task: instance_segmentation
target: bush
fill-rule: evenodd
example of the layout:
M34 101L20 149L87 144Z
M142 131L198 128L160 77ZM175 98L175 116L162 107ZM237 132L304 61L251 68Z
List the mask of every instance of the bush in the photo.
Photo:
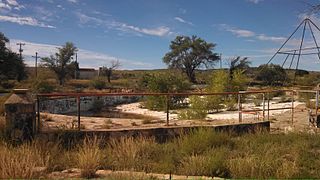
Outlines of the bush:
M289 80L287 75L285 71L281 66L273 64L263 64L265 65L260 65L258 68L258 72L256 76L256 80L260 81L266 86L277 86L282 85L287 81Z
M207 115L207 107L206 103L207 103L206 99L204 97L192 96L190 98L190 109L183 110L179 112L178 117L180 119L205 119Z
M156 93L175 93L184 92L190 89L190 83L186 80L180 76L178 76L175 74L165 73L167 74L161 73L157 73L159 74L145 74L140 80L139 84L145 89L149 92ZM166 108L166 97L162 96L147 96L144 104L148 109L157 110L165 110ZM177 108L181 107L184 104L180 103L183 101L184 97L170 97L169 101L170 105L170 109Z
M99 112L103 109L104 105L104 101L100 99L94 99L92 106L90 110L94 112Z
M32 84L32 88L33 92L42 93L50 93L54 91L55 91L56 87L52 82L50 82L47 80L40 78L36 79L35 79Z
M92 87L94 87L96 89L101 90L105 88L106 86L106 82L105 78L99 77L94 78L92 81L91 79L91 83Z

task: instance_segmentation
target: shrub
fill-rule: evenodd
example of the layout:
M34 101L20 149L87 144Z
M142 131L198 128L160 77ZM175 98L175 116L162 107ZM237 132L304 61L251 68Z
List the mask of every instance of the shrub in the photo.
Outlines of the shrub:
M190 98L190 109L183 110L179 112L178 117L180 119L205 119L207 115L207 102L205 98L204 97L192 96Z
M288 78L288 77L285 71L281 66L273 64L263 64L265 65L261 65L258 67L258 71L256 76L256 80L261 81L263 84L264 85L268 86L273 85L271 86L283 85Z
M100 99L95 99L93 102L92 106L90 110L94 112L99 112L103 109L104 105L104 101Z
M94 87L96 89L101 90L105 88L106 86L106 82L105 78L99 77L94 78L92 81L91 79L91 83L92 87Z
M158 93L175 93L184 92L190 89L190 83L180 76L178 76L175 74L165 73L167 74L161 73L157 73L159 74L146 74L141 78L139 83L143 87L149 92ZM162 110L166 109L166 97L162 96L147 96L144 104L148 109L157 110ZM181 107L184 97L170 97L169 101L170 105L170 109Z
M49 81L42 78L37 78L39 79L35 79L32 84L32 88L33 92L44 93L50 93L54 91L55 91L56 87L52 82L49 82Z
M228 83L229 77L228 73L222 70L221 70L214 72L212 75L212 77L206 90L209 93L214 93L223 92L227 90ZM206 97L207 101L208 101L207 105L207 109L210 110L214 110L218 112L220 110L224 107L223 104L223 96L221 95L211 95Z

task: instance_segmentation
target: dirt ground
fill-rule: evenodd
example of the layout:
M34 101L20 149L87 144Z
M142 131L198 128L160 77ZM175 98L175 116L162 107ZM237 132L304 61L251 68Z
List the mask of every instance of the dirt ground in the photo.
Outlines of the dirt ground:
M134 129L140 129L158 127L166 127L166 113L157 111L150 111L150 110L141 108L137 102L116 107L121 113L128 113L140 115L139 119L135 118L129 118L129 116L125 116L125 118L115 118L97 117L81 116L81 124L80 128L83 130L111 130ZM292 117L291 110L284 110L270 111L271 131L273 133L287 132L294 131L316 132L317 128L309 124L309 119L308 110L303 103L295 103L294 119L292 123ZM210 125L217 125L238 124L239 120L238 119L239 115L237 111L227 111L214 114L209 114L206 120L179 120L177 116L174 112L170 112L169 117L169 126L187 126ZM52 114L46 113L41 113L42 131L75 129L78 129L77 120L77 116ZM252 122L263 121L262 113L258 114L243 114L243 118L242 123L248 123ZM288 104L272 103L270 107L287 107ZM267 111L265 114L265 120L267 120Z

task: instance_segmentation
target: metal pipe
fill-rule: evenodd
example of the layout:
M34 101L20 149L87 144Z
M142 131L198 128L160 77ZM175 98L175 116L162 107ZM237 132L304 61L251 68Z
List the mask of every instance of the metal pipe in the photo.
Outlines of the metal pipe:
M265 93L263 93L263 121L265 121Z
M41 98L37 97L37 131L39 134L40 130L40 99Z
M242 111L241 98L241 94L238 94L238 105L239 119L239 123L243 122L242 121Z
M292 124L293 126L294 118L294 90L292 90L292 111L291 115L292 117L291 118Z
M170 99L170 96L168 95L166 95L166 119L167 117L166 121L166 125L169 126L169 116L170 102L169 103Z
M305 21L306 20L303 20L294 31L287 39L278 50L270 59L267 63L268 65L280 51L291 38L296 32Z
M78 130L80 131L81 130L80 117L80 96L77 96L77 110L78 124Z
M207 93L203 92L199 93L47 93L39 94L36 96L43 97L76 97L81 96L79 97L90 96L163 96L167 95L172 96L184 96L197 95L201 96L216 95L225 95L248 94L263 93L276 92L280 92L278 91L284 92L288 92L293 91L288 89L284 89L282 90L261 90L251 91L231 92L227 92Z
M268 93L267 106L267 119L269 122L270 118L269 120L270 115L270 111L269 113L270 109L270 93Z
M296 66L296 70L294 76L294 81L295 83L297 71L299 66L299 62L300 60L302 47L304 40L305 32L307 21L305 21L303 29L303 33L301 39L301 43L300 44L298 57Z

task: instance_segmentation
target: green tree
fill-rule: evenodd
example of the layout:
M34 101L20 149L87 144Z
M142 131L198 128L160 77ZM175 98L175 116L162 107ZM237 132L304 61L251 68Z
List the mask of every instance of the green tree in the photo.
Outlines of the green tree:
M73 43L69 42L67 42L62 48L58 48L58 52L53 56L42 58L43 66L47 67L50 69L57 75L59 82L60 85L63 85L68 75L72 75L75 71L75 64L77 64L72 61L72 56L74 55L77 50Z
M261 81L265 85L269 85L267 86L274 85L283 85L288 78L287 74L283 68L279 65L271 64L263 64L265 65L261 65L258 67L258 71L256 76L256 80Z
M18 80L19 81L26 78L27 76L25 69L25 65L22 59L20 59L19 55L13 52L5 46L7 42L8 44L9 40L4 34L0 32L0 80L1 84L7 80L12 79Z
M251 62L247 60L249 59L246 57L245 57L241 59L240 55L239 57L238 55L237 57L231 60L229 71L229 75L232 80L233 76L233 72L238 69L245 71L248 69L249 69Z
M204 40L195 36L190 37L186 36L177 36L174 41L171 41L170 52L166 53L163 58L163 62L167 64L170 68L174 68L182 70L187 76L192 83L196 83L195 70L204 67L208 68L214 64L218 59L219 61L219 56L215 53L213 53L213 50L216 45L212 43L208 43Z

